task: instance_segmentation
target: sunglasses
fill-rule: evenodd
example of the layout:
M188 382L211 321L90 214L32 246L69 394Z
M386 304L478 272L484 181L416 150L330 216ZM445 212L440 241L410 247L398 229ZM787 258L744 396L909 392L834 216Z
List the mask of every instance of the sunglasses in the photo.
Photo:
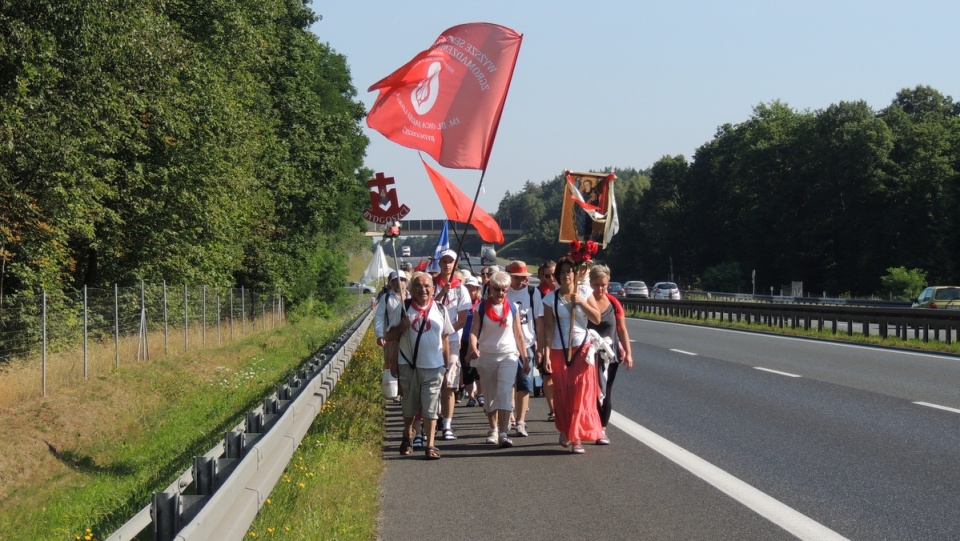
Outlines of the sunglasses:
M550 278L554 278L554 274L550 273L551 274L544 274L543 277L548 279Z

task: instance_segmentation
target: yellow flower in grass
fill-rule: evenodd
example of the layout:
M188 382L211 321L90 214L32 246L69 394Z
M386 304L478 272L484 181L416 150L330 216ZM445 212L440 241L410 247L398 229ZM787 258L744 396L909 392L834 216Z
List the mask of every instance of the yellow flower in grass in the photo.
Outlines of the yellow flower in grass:
M266 504L270 504L272 503L270 499L268 499L270 498L266 499Z

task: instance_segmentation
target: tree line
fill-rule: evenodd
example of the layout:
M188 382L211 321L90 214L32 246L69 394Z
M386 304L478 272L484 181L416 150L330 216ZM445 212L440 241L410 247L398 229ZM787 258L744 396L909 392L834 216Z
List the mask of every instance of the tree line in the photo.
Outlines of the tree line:
M801 280L809 293L870 295L883 291L882 278L898 267L924 273L931 283L960 283L960 120L960 105L928 85L901 90L887 107L876 111L863 101L841 102L816 111L797 111L779 101L758 105L746 121L720 126L714 138L698 148L689 162L683 155L661 157L649 170L615 170L621 232L601 254L621 279L666 280L671 272L680 285L717 290L750 292L755 270L758 293L769 292L769 287ZM505 196L497 217L523 216L532 256L554 258L564 249L556 241L563 177L536 184L528 182L520 192Z
M361 210L367 200L363 159L368 141L359 127L366 110L356 97L345 59L308 30L318 17L299 0L137 0L33 0L0 4L0 296L50 289L68 289L142 280L246 287L279 292L294 300L335 295L346 274L344 253L362 246Z

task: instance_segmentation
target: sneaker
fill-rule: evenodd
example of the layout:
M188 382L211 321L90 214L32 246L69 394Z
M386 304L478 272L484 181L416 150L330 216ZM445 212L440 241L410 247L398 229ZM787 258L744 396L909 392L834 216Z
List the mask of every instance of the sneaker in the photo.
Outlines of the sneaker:
M465 388L461 388L457 390L455 394L456 398L458 404L462 401L465 396Z
M571 447L571 453L576 454L582 454L586 453L584 448L581 444L577 443Z
M474 397L470 397L467 402L466 407L475 407L476 405L476 401Z
M452 429L445 429L443 432L443 439L446 440L455 440L457 439Z
M499 448L507 448L512 447L513 443L512 441L504 431L499 434Z
M417 433L415 436L412 443L413 448L418 449L422 447L423 445L423 441L424 439L422 435L422 434Z
M498 443L498 438L496 429L491 429L488 431L488 435L485 441L489 444L494 444Z
M479 406L483 407L485 405L484 396L481 394L480 393L477 397L477 401L479 405Z
M610 445L610 441L607 436L605 431L603 431L602 437L596 441L596 445Z
M528 433L526 429L526 426L524 422L520 422L516 424L515 429L516 436L523 437L527 437Z

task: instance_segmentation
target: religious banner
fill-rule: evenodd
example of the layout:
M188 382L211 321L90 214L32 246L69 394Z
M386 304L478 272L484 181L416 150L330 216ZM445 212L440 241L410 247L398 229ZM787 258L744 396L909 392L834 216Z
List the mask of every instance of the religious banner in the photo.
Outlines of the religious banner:
M407 205L399 203L396 190L393 186L395 182L393 177L385 177L383 173L376 173L375 178L368 180L367 184L370 189L370 207L364 210L364 219L379 225L384 225L399 221L411 211Z
M487 23L468 23L449 28L441 34L430 48L416 55L412 60L369 88L380 92L366 119L367 125L398 144L427 153L443 167L485 170L496 134L523 36L504 26Z
M559 241L565 243L576 241L593 241L602 247L608 243L619 227L614 192L614 181L616 177L613 173L571 172L567 170L559 230Z

